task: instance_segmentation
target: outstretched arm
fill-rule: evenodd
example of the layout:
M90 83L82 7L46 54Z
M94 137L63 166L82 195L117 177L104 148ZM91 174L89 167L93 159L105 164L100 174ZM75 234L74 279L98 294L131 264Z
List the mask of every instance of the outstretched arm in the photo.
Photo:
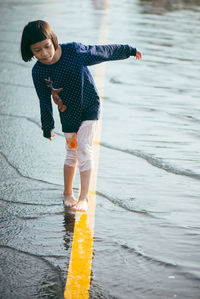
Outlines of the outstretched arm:
M102 62L116 60L120 60L125 59L131 56L135 56L137 60L138 59L141 59L141 54L137 49L132 47L128 45L115 44L105 45L84 45L80 43L75 43L76 51L78 56L81 60L82 64L87 66L97 64Z

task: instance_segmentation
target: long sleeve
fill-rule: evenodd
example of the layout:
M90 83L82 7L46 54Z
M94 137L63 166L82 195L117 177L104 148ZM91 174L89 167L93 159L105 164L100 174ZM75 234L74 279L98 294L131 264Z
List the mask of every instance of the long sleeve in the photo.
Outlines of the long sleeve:
M116 60L120 60L125 59L131 56L136 56L136 48L134 48L128 45L115 44L105 45L84 45L80 43L76 43L76 50L78 55L81 60L83 65L87 66L96 64L107 61Z
M39 100L40 104L41 120L42 128L44 137L49 138L51 137L51 132L53 128L54 130L54 124L53 111L51 99L51 93L50 89L46 86L45 82L41 82L37 76L33 71L32 74L34 84Z

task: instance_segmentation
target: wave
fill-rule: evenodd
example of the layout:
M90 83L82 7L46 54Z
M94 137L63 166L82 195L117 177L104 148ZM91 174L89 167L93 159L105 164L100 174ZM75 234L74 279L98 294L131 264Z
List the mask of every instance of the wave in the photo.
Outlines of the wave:
M173 174L185 176L195 179L200 180L200 175L189 170L182 170L175 167L164 161L160 158L157 158L153 157L149 154L143 152L139 150L135 150L125 149L110 145L110 144L103 142L101 142L101 145L106 148L118 151L135 156L143 159L153 166L161 169L168 172Z
M200 175L189 170L183 170L179 169L168 163L167 163L160 158L156 158L149 154L143 152L139 150L135 150L125 149L119 147L113 146L109 144L104 142L100 142L101 146L106 148L118 151L135 156L143 159L153 166L173 174L185 176L194 179L200 180ZM2 113L0 113L0 115L4 116L17 118L24 119L33 123L39 127L41 127L39 122L38 122L32 118L26 116L10 114ZM57 136L62 136L63 138L63 134L55 130L55 132Z
M117 241L113 241L109 239L110 240L101 240L102 242L110 244L113 248L120 247L120 249L124 250L134 255L139 258L141 258L147 262L153 263L155 264L176 270L176 273L178 270L179 275L183 275L188 277L188 278L193 280L200 281L200 280L199 276L194 273L187 271L184 266L174 263L156 258L152 256L150 256L139 250L137 248L131 247L130 246L126 244L122 244L122 243Z
M33 263L33 260L35 265L36 261L41 262L49 268L47 269L56 275L56 277L59 283L60 284L56 286L60 288L61 289L56 291L62 293L63 285L63 278L61 270L59 266L55 266L46 258L40 255L24 251L15 248L7 245L2 245L4 244L0 245L0 251L2 251L2 255L3 254L10 258L12 263L12 259L14 259L17 265L17 263L18 263L16 254L20 257L19 259L19 263L23 257L28 259Z
M0 113L1 116L10 117L15 118L24 119L34 124L38 127L41 128L40 122L39 122L33 118L26 116L22 115L8 114L4 113ZM63 134L59 132L58 133L55 129L54 133L55 131L56 135L64 137L63 136Z
M7 85L16 87L29 88L33 88L33 86L20 84L16 83L11 83L0 81L0 85L2 85L6 86Z
M116 205L121 208L130 212L139 214L153 218L158 218L152 214L155 213L155 212L151 211L144 210L139 210L135 209L132 207L126 202L125 201L118 198L109 196L101 192L97 191L96 190L96 194L102 197L103 197L108 200L115 205ZM156 213L160 213L158 212L156 212Z
M126 102L126 106L129 107L133 107L135 111L136 110L148 112L163 113L173 118L178 119L185 121L186 121L189 123L199 124L200 123L200 119L185 112L185 113L180 114L174 113L156 108L141 106L135 106L137 105L133 102ZM108 97L104 97L104 101L112 103L115 105L124 106L124 102L118 101L112 98Z
M162 265L167 267L176 268L178 267L178 265L165 261L158 259L155 258L145 254L138 249L130 246L126 244L121 244L123 243L116 241L118 240L106 239L105 239L94 237L94 241L102 242L105 244L111 245L112 248L120 247L123 250L127 251L132 254L133 254L138 257L140 257L149 262L158 263L156 264Z
M50 207L55 206L60 206L61 204L62 203L48 204L34 203L24 202L16 201L8 200L1 198L0 197L0 201L2 201L8 203L20 205L24 205L37 206L41 206L48 207L46 206Z
M123 84L124 86L125 83L114 77L112 77L111 79L110 77L110 81L109 79L110 83L117 84Z
M41 260L51 267L52 271L53 270L60 275L61 274L58 267L56 265L56 267L50 262L41 255L39 255L32 253L20 250L21 249L17 249L13 247L6 245L0 245L0 247L1 249L10 250L14 252L20 253L26 255L31 256L29 257L34 257ZM48 258L48 255L47 256Z
M0 154L1 155L3 156L5 160L8 164L8 165L14 169L17 173L18 174L22 177L27 179L40 182L52 185L58 186L62 186L62 185L54 183L52 183L48 181L43 180L34 178L27 176L23 175L16 166L15 166L10 162L5 154L1 151Z
M163 260L157 259L157 258L146 255L143 253L134 248L130 247L126 244L120 244L117 242L115 242L115 245L117 245L121 248L134 254L139 257L140 257L149 262L150 262L163 266L176 269L176 271L179 270L179 276L180 274L186 276L187 276L188 279L197 280L195 281L200 281L200 279L198 275L194 273L186 271L184 267L180 265L171 263Z
M164 261L157 259L154 258L144 254L144 253L141 252L134 248L130 247L126 244L119 244L117 243L119 247L134 254L139 257L141 257L146 260L150 262L156 263L160 265L162 265L166 267L177 268L177 266L178 265L174 264Z
M161 212L157 211L156 212L152 211L149 211L142 209L143 210L135 209L128 204L128 202L123 201L120 199L109 196L101 192L97 191L96 190L96 194L106 199L115 205L125 210L130 212L139 214L153 218L159 218L156 216L152 214L165 214L165 212ZM59 206L63 205L63 202L61 201L58 203L49 203L51 204L43 203L27 202L19 201L15 201L2 198L0 198L0 201L12 204L20 205L35 206L41 206L48 207ZM78 191L78 188L73 188L74 191ZM40 189L42 193L45 189L44 187L44 189ZM54 190L56 189L48 189L48 191Z
M1 65L2 63L16 65L21 66L19 67L29 68L29 66L23 63L16 62L12 61L4 60L0 60Z

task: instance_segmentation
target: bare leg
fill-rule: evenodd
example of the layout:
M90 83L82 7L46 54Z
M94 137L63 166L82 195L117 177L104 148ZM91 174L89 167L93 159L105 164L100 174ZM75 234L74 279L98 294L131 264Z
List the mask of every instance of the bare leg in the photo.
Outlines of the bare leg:
M91 174L92 170L91 169L86 171L80 172L81 190L79 197L78 203L75 204L72 208L73 210L82 211L87 211L88 201L88 195L90 182Z
M65 206L70 207L71 207L77 202L74 197L73 190L73 183L75 171L75 167L67 166L69 165L64 164L64 194L63 192L64 198L63 198Z

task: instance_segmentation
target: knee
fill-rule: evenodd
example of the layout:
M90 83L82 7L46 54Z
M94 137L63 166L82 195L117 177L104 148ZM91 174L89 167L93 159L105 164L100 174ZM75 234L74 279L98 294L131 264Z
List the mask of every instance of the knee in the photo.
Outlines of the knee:
M77 156L79 160L87 160L92 158L92 146L91 146L88 144L79 144L79 146L77 152Z
M79 145L79 147L77 151L78 164L80 171L85 171L91 169L92 169L93 155L92 151L92 147L87 144L82 146Z
M69 166L74 167L76 166L77 160L76 151L74 150L67 150L66 156L65 159L64 164Z

